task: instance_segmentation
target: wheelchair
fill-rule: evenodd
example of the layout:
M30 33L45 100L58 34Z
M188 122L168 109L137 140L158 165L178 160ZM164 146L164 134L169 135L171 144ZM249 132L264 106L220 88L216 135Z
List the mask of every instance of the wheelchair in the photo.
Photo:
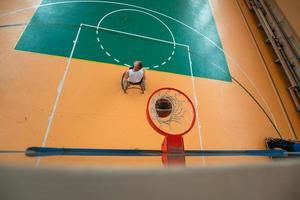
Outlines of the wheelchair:
M133 83L128 81L124 79L126 72L124 72L121 79L121 87L125 94L126 94L128 89L137 89L141 90L141 92L143 95L146 88L145 85L145 82L143 78L140 82L136 83Z

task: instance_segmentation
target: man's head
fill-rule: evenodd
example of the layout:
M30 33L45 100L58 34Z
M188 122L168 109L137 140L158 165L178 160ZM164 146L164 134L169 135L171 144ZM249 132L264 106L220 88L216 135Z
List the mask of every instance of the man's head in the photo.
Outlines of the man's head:
M138 71L143 68L143 65L141 61L136 61L135 60L134 65L133 67L134 71Z

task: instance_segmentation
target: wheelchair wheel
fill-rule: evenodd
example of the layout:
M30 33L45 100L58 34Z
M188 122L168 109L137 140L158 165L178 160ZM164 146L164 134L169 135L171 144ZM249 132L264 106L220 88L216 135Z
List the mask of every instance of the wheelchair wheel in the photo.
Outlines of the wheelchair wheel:
M124 72L121 79L121 87L125 94L126 94L126 93L127 87L126 89L127 86L124 82L125 73L127 72Z
M145 90L146 89L145 86L145 81L143 80L140 85L142 93L143 95Z

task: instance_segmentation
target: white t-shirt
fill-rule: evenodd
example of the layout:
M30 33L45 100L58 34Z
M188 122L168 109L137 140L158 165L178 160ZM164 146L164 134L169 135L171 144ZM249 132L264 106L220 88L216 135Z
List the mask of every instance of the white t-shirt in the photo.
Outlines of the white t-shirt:
M138 83L143 79L144 73L144 69L140 69L139 71L135 71L132 69L130 69L129 71L128 69L129 75L128 81L134 83Z

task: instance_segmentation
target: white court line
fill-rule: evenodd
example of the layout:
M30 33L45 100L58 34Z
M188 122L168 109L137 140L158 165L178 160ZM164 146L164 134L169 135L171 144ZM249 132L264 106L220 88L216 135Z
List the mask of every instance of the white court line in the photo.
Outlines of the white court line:
M259 96L262 100L268 111L271 114L271 118L277 129L279 130L277 125L273 114L270 108L261 92L250 77L249 77L247 73L239 64L239 63L228 54L220 47L218 45L203 34L196 30L193 30L198 33L208 40L211 44L224 53L224 55L232 61L234 65L233 66L237 68L245 77L250 83L258 94ZM208 1L213 12L214 8L212 4L211 4L210 0Z
M175 43L177 45L182 46L187 48L189 60L189 64L192 81L193 94L194 98L195 104L197 123L198 133L199 137L200 149L203 150L203 143L202 138L201 127L198 110L198 101L196 92L195 79L193 74L193 70L191 57L190 52L190 48L189 46L185 44ZM105 27L96 26L88 24L82 24L82 26L84 26L98 29L103 30L109 31L122 34L128 35L141 38L147 39L160 42L168 43L173 45L173 42L159 39L145 36L131 33L120 31L112 29L104 28ZM204 165L205 163L204 157L203 156L202 158ZM166 62L163 62L162 65L166 64ZM156 68L159 66L155 66L152 68ZM124 64L125 66L129 66L130 65Z
M153 40L154 41L166 43L171 44L172 44L173 46L174 42L169 41L156 38L145 36L137 34L135 34L127 32L117 30L113 29L106 28L104 27L100 27L102 26L98 27L93 25L87 24L81 24L84 26L93 28L97 29L98 28L101 30L109 31L111 32L118 33L131 36L137 37L145 39ZM187 45L179 43L177 43L175 42L176 45L186 47L187 49Z
M74 41L73 42L73 46L69 57L67 63L63 76L63 77L58 86L57 91L57 95L53 106L52 111L48 119L48 123L44 136L42 144L42 147L45 147L53 121L57 108L62 92L67 75L69 71L71 62L78 40L81 30L82 26L80 25L79 29L78 29L76 37ZM40 163L40 156L37 160L36 165L36 167L39 167Z
M33 12L32 16L30 18L29 23L27 23L22 31L22 32L19 37L18 40L17 39L14 46L14 50L15 48L17 51L16 47L18 43L22 37L25 32L25 31L30 24L31 21L34 16L36 9L37 11L38 5ZM43 0L40 0L39 5L41 5L42 1Z
M99 21L97 25L96 33L98 36L99 32L99 28L104 19L113 14L120 12L135 12L142 13L149 16L153 18L159 22L167 29L170 34L172 38L172 42L173 48L171 57L171 59L174 51L175 53L176 43L175 38L173 33L166 23L164 22L160 19L154 15L148 12L141 10L134 9L130 8L122 8L124 9L120 9L114 10L108 13L102 17ZM155 38L156 41L161 41L163 40L159 39ZM150 38L144 35L140 37L148 38ZM161 65L167 64L165 63L169 61L167 61L160 64ZM132 33L129 34L131 34L133 35Z
M196 92L195 79L193 74L193 70L192 61L190 53L190 48L188 45L187 47L189 62L190 72L192 80L193 95L194 97L196 113L197 124L198 134L199 138L200 150L203 150L203 144L201 126L199 115L198 102L198 100ZM202 161L205 166L205 159L202 155Z
M241 67L235 59L225 52L223 48L219 46L207 36L201 32L194 28L177 19L157 11L149 9L144 7L138 6L131 4L118 2L108 1L92 0L94 1L88 0L84 1L80 0L74 0L72 1L64 1L45 4L28 7L23 8L0 14L0 17L8 16L11 15L31 9L42 7L46 7L48 6L64 4L81 3L95 3L112 4L126 6L140 9L152 12L170 19L184 26L198 34L203 37L208 41L215 47L225 54L224 55L228 58L228 59L232 61L234 65L233 66L240 70L250 82L251 84L255 89L257 91L256 85L254 83L246 73ZM212 10L213 10L213 7L210 1L210 0L208 1ZM261 93L259 91L259 95L262 99L263 98Z
M74 0L72 1L64 1L58 2L39 5L24 8L15 10L13 11L0 14L0 17L2 17L14 14L31 9L36 8L62 4L81 3L95 3L112 4L126 6L140 9L152 12L170 19L188 28L201 36L222 52L223 52L226 57L233 62L233 66L240 70L246 78L248 80L258 93L258 94L263 100L266 105L269 112L271 112L269 107L266 103L263 96L252 80L238 63L235 59L225 52L224 49L214 42L214 41L204 34L196 29L192 27L177 19L157 11L153 10L140 6L136 6L136 5L118 2L109 1L93 0L94 1L89 0L83 1L78 0ZM209 1L210 7L213 12L214 9L210 1L210 0Z
M170 29L163 21L154 15L148 12L136 9L129 8L131 9L125 8L127 9L118 9L110 12L104 15L99 21L97 25L96 33L98 36L99 31L98 31L100 26L104 19L113 14L114 14L118 12L136 12L148 15L149 16L160 22L168 31L170 34L172 38L172 41L173 49L172 53L176 51L175 50L176 46L175 41L176 43L175 38L173 33ZM156 41L162 41L162 40L155 38ZM160 65L164 65L162 62ZM141 36L144 37L145 37L145 35ZM149 38L148 36L147 38ZM172 59L172 56L171 57Z
M275 121L274 116L269 106L266 101L261 92L257 87L253 81L248 75L244 69L239 65L239 63L228 54L220 47L214 42L204 35L198 31L197 30L193 30L198 33L208 40L212 44L217 48L224 53L224 55L232 61L234 65L233 66L235 67L242 72L242 73L254 88L255 90L258 94L264 103L268 110L271 115L273 122ZM214 8L212 4L211 4L210 0L208 1L213 12ZM277 128L278 128L276 124L275 122L276 129Z
M296 139L290 123L288 119L287 113L284 110L282 103L280 102L280 98L278 93L277 92L275 88L275 86L271 79L271 76L268 71L267 66L263 61L264 60L254 39L251 33L251 31L248 25L247 24L246 20L243 15L242 11L239 6L237 1L235 1L235 2L242 17L244 23L247 29L253 43L258 54L260 58L260 60L263 66L266 73L271 86L276 96L277 101L280 106L281 110L289 128L291 134L294 139ZM280 130L278 127L277 122L276 124L275 118L271 112L271 114L272 118L278 130Z
M62 80L61 80L57 89L57 94L53 107L52 111L49 117L48 124L43 140L42 147L46 146L47 139L49 135L50 131L53 121L57 108L62 92L66 78L70 69L71 60L72 60L75 49L78 42L78 40L82 27L82 26L95 28L95 26L84 24L80 24L75 40L73 42L73 46L67 63ZM198 100L196 94L195 82L193 74L192 63L190 53L190 49L188 45L180 44L182 46L186 47L188 52L189 62L190 71L192 80L192 85L195 104L197 123L198 133L199 137L200 149L203 150L202 136L201 131L201 126L198 111ZM39 156L36 163L36 167L40 166L41 159ZM138 35L133 35L137 37L142 37L146 39L152 39L154 38L145 37ZM204 158L202 156L203 163L205 164ZM166 42L168 43L174 44L168 41ZM166 41L161 40L161 42L165 42ZM130 65L124 64L128 67ZM124 34L129 34L127 33L121 33ZM110 29L112 31L116 31L111 29ZM158 39L159 40L154 40L156 41L160 40Z

